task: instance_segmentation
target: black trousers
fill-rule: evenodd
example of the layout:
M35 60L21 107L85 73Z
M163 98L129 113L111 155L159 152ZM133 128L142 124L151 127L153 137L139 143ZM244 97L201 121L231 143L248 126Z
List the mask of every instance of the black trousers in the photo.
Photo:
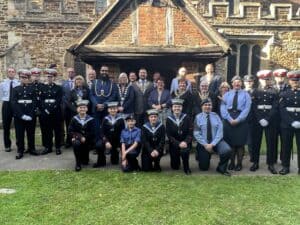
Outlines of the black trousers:
M70 123L70 122L72 118L72 111L66 107L64 110L63 114L64 118L65 125L66 135L66 139L65 144L69 144L67 145L71 144L71 138L69 133L68 130Z
M298 158L298 170L300 167L300 129L288 128L282 128L281 131L282 139L283 143L282 162L282 166L285 167L290 167L291 152L293 145L293 140L294 134L296 137L297 152Z
M276 159L275 157L276 163L278 159L278 151L280 155L280 160L282 160L283 144L281 130L280 126L280 122L278 119L276 126L276 133L275 146L276 144L275 151L275 155ZM280 147L279 144L279 139L280 141Z
M190 152L189 148L185 149L181 149L178 147L171 144L170 143L169 148L170 160L171 168L175 170L178 170L180 167L181 161L180 163L180 158L182 159L183 167L184 171L187 171L189 168L189 156Z
M2 114L3 130L4 146L5 148L9 148L11 147L10 130L13 117L13 112L12 108L11 103L7 101L3 101L2 108Z
M137 158L139 154L139 151L135 150L132 151L128 153L127 153L126 157L128 164L127 166L129 170L136 170L140 167L139 166Z
M159 166L160 168L160 161L162 154L160 153L159 157L153 158L149 152L147 152L143 151L142 154L141 159L142 157L142 170L145 171L151 171L157 169ZM153 164L154 162L154 166Z
M72 143L74 155L75 157L76 165L78 166L83 165L81 164L87 165L89 161L89 155L90 145L86 143Z
M266 143L267 151L267 165L272 165L276 163L276 125L275 123L271 123L266 127L261 127L259 123L255 122L254 124L254 128L252 131L252 141L253 145L252 156L253 163L259 163L260 153L263 131L265 132Z
M62 138L61 131L61 116L59 115L51 115L45 116L47 115L41 115L40 118L40 123L42 134L43 145L45 148L52 149L53 145L53 136L55 139L55 148L58 149L61 147L61 136Z
M198 144L197 143L197 148L196 146L198 157L198 161L199 169L203 171L207 171L208 170L210 166L210 162L211 156L212 154L207 151L202 145ZM226 171L229 159L230 159L231 153L230 151L226 151L228 152L221 153L221 151L219 155L220 159L218 166L218 168L222 171ZM218 149L214 149L214 152L218 153Z
M15 118L16 135L18 152L23 154L25 149L24 142L25 135L25 131L26 131L28 147L29 151L35 151L35 134L34 132L35 128L34 117L32 121L25 121L21 119L17 118Z

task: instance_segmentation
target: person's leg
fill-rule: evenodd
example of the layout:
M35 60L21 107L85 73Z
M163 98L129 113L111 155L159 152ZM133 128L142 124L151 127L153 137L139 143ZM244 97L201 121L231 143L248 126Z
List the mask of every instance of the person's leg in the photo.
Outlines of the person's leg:
M199 169L205 171L207 171L209 169L210 163L211 154L201 145L199 144L198 143L196 149L197 147L198 161Z

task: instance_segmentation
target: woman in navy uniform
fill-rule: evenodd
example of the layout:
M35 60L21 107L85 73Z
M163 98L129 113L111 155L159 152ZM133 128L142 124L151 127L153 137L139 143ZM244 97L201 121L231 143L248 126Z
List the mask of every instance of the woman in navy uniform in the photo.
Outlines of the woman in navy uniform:
M279 107L280 111L281 123L281 130L283 146L282 159L282 164L283 168L278 172L282 175L287 175L290 171L290 166L291 152L293 144L293 138L295 134L296 140L298 160L298 174L300 174L300 70L297 71L290 71L287 75L291 87L285 91L280 94Z
M172 99L172 114L167 117L166 124L166 130L167 136L169 140L169 150L171 159L170 164L171 162L171 169L178 170L180 166L180 157L182 158L183 166L183 170L188 176L191 172L189 165L189 154L191 149L192 143L192 130L191 121L190 117L186 114L182 113L182 109L183 101L182 99Z
M194 123L194 130L193 134L197 142L197 151L198 157L199 169L205 171L209 169L211 155L215 153L219 154L220 158L220 161L216 170L220 173L226 176L230 176L230 174L227 170L227 165L231 155L231 149L229 145L223 140L223 124L220 118L216 113L212 112L212 102L209 98L202 101L201 105L202 109L202 113L199 113L196 117Z
M36 103L36 93L34 89L33 85L30 84L30 76L31 74L29 70L22 69L18 72L21 81L21 85L14 88L12 95L12 105L16 130L16 135L18 152L15 159L21 159L23 156L25 148L24 144L24 140L25 132L26 130L27 136L28 150L31 155L38 155L35 149L35 126L34 119L35 121Z
M47 78L47 84L43 85L40 96L40 103L41 101L40 110L40 119L41 117L40 126L41 126L43 143L45 148L41 153L42 155L47 154L52 152L53 142L53 134L54 132L56 154L59 155L61 154L61 139L62 135L61 132L62 114L61 110L62 98L63 90L62 92L62 87L54 83L55 78L58 72L54 69L45 69L44 72Z
M152 109L147 111L148 117L149 122L147 122L143 125L142 130L142 141L143 145L142 152L142 170L145 171L155 171L160 172L161 170L160 164L160 160L163 154L165 141L165 128L163 124L159 121L158 116L159 112L154 109Z
M95 122L93 118L87 114L88 108L88 104L89 104L88 100L81 100L77 102L77 108L78 114L74 116L71 120L68 130L70 135L73 148L75 159L76 160L75 171L80 171L82 165L87 165L89 161L89 153L90 149L94 146L95 142Z
M132 114L130 115L129 115L125 118L126 122L126 128L122 130L120 139L121 145L122 166L122 170L125 172L138 171L141 169L138 163L137 157L139 156L141 148L141 129L135 126L136 122L133 114Z
M121 115L117 114L118 108L118 102L108 102L107 104L109 116L108 114L104 119L102 124L103 138L103 143L105 147L105 149L109 151L111 156L111 163L115 165L119 164L119 152L118 148L120 148L120 136L121 132L125 127L124 119ZM102 158L101 159L100 161L104 162L105 158L104 151L103 151L99 153L98 152L98 157Z
M262 139L263 131L265 131L266 142L267 150L267 162L269 171L273 174L278 174L274 166L276 158L276 153L275 149L276 145L276 123L278 122L276 119L276 114L278 110L278 95L276 91L273 87L272 80L272 70L262 70L256 73L259 80L259 87L253 91L252 98L253 120L251 132L253 148L252 155L253 164L250 168L250 171L256 171L259 167L259 163L260 151Z
M251 98L248 92L241 89L242 85L242 79L238 76L234 76L232 79L232 83L233 89L226 93L223 98L223 101L221 105L221 115L224 121L224 140L230 145L232 149L232 153L231 162L229 165L229 169L239 171L242 169L242 163L244 155L244 146L247 142L248 132L248 127L247 118L251 108ZM237 162L235 165L235 159L237 156Z

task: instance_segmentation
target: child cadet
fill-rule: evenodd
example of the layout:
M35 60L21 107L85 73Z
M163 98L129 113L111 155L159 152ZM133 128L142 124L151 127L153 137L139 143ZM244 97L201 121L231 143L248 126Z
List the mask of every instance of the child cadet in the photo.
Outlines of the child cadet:
M118 148L120 148L120 136L121 132L125 127L124 119L121 115L117 114L118 110L118 102L108 102L107 104L109 116L108 114L104 119L102 124L103 138L103 143L106 150L110 151L111 159L111 163L115 165L119 164L119 155ZM102 158L103 159L99 161L105 162L105 158L104 151L100 151L100 153L98 153L98 157Z
M120 139L121 145L122 166L122 170L125 172L138 171L141 169L138 163L138 162L137 158L140 152L141 146L141 129L140 129L135 126L136 122L136 121L133 114L130 114L125 118L126 122L126 128L122 130Z
M93 118L87 114L89 101L87 100L81 100L77 102L77 112L79 113L72 118L68 129L72 144L76 162L75 171L81 171L81 165L87 165L89 161L89 151L93 146L95 142L95 122Z
M167 117L166 124L166 131L169 141L169 149L171 160L171 169L178 170L180 166L180 156L182 159L184 172L188 175L192 173L189 166L189 154L191 149L192 139L192 135L191 122L190 117L183 113L182 112L183 99L172 99L172 114Z
M163 154L164 147L165 141L165 128L163 124L159 121L158 116L158 111L154 109L152 109L147 111L149 122L147 122L143 125L142 130L142 141L143 145L142 154L142 170L145 171L155 171L160 172L161 170L160 164L160 160ZM154 167L153 165L154 162Z

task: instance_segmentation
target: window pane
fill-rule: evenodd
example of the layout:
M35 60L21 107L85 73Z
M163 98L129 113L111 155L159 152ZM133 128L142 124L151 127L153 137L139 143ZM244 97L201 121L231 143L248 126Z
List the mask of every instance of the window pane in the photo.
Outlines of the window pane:
M242 78L243 76L248 74L248 70L249 54L249 47L245 44L240 47L240 57L239 74Z
M237 54L237 50L236 46L232 44L233 45L230 45L231 50L232 48L232 54L228 57L227 74L227 79L229 82L232 78L232 77L236 75L236 70Z
M260 67L260 59L261 47L257 45L255 45L252 50L252 58L251 73L254 75L259 71Z

